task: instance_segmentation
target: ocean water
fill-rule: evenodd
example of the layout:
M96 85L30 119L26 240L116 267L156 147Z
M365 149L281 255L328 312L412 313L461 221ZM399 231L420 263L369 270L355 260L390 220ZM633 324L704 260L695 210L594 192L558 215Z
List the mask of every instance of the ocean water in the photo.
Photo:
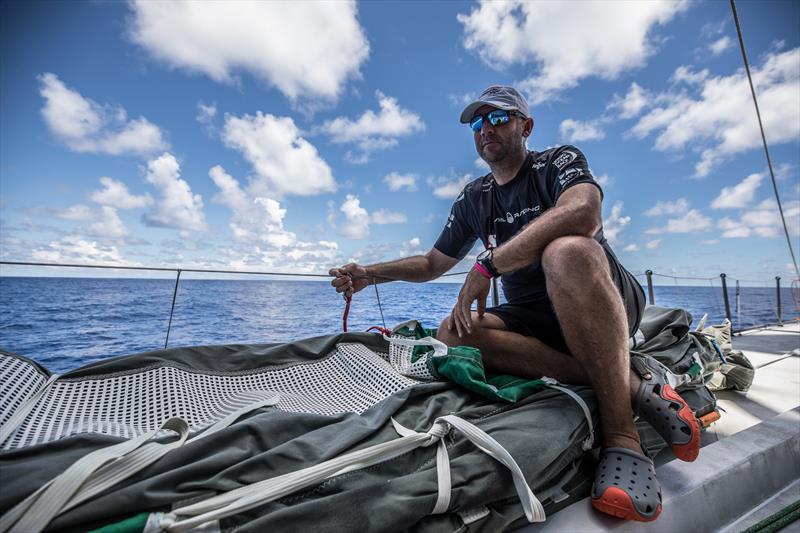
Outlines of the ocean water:
M175 280L164 279L48 278L0 277L0 348L36 360L53 372L62 373L86 364L111 357L164 348ZM169 337L169 346L281 342L342 331L343 302L326 281L190 280L180 281ZM451 310L461 286L456 283L391 283L380 285L378 296L371 286L354 297L348 320L349 331L362 330L385 322L388 327L409 319L417 319L427 327L436 327ZM709 323L719 323L725 316L721 289L717 287L655 286L655 300L658 305L686 308L698 320L705 313L709 313ZM735 289L728 288L735 329L777 321L775 287L742 287L737 311ZM786 322L799 316L790 289L782 290L783 318Z

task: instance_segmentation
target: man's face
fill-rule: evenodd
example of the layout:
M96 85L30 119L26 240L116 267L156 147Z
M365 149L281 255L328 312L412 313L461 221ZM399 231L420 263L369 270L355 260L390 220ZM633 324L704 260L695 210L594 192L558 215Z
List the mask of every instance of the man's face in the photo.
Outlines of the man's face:
M511 115L509 123L492 126L488 120L484 120L481 130L474 132L474 141L478 155L488 163L498 163L510 156L517 156L525 151L524 139L529 130L527 126L528 119L515 115ZM497 108L485 104L476 111L475 115L483 115Z

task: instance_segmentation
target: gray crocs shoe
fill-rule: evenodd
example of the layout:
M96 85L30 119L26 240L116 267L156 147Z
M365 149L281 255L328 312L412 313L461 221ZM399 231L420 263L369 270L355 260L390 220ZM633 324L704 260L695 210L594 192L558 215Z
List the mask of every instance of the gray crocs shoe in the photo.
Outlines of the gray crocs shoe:
M669 383L666 374L666 369L650 356L632 357L631 362L642 381L633 404L634 412L651 425L671 448L675 456L681 460L691 462L698 458L700 447L700 426L691 408Z
M610 447L602 450L591 493L593 507L604 513L624 519L645 522L654 521L662 511L662 498L660 485L655 475L654 465L648 457L624 448Z

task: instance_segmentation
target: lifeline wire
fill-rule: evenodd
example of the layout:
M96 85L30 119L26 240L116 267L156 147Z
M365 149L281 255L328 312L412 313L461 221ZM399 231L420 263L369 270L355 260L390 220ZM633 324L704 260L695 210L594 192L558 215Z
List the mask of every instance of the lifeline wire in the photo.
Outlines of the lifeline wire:
M730 0L730 2L738 36L741 51L745 68L751 91L760 129L763 144L773 187L789 249L797 277L800 278L800 269L796 260L784 215L779 195L766 139L762 120L753 83L746 52L739 20L734 0Z

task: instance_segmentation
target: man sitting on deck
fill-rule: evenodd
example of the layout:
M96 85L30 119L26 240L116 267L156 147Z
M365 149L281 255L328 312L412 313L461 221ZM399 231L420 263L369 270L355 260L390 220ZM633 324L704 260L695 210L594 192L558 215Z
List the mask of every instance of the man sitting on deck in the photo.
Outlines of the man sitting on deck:
M470 125L478 154L489 166L492 172L467 184L455 201L446 224L435 245L426 255L366 266L351 263L331 270L332 285L347 297L373 283L395 280L423 282L435 279L456 265L479 238L485 247L464 282L452 313L442 323L437 337L449 346L466 345L480 348L487 372L533 378L548 376L564 383L591 385L597 397L603 446L592 495L593 505L601 511L627 519L652 521L661 513L661 496L651 460L643 455L631 409L653 425L680 459L694 461L699 451L699 426L688 406L655 370L641 378L630 370L628 338L637 330L644 306L644 292L634 277L620 265L603 235L601 223L602 190L592 176L584 155L572 145L540 151L527 151L526 142L534 127L527 103L513 87L491 86L463 111L459 120ZM501 277L506 303L489 309L485 306L491 278Z

